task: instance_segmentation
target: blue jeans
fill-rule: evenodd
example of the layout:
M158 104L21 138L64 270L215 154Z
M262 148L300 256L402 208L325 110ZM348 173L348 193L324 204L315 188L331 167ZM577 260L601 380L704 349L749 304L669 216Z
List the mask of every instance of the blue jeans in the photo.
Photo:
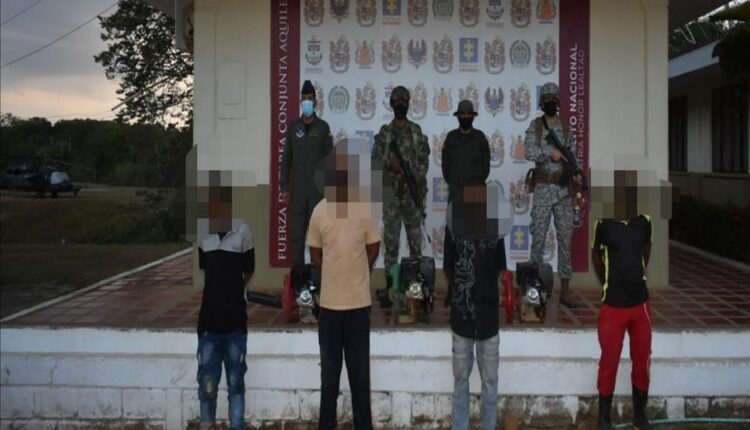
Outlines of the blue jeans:
M482 387L481 392L481 430L491 430L495 428L497 417L499 346L499 335L483 340L476 340L462 337L452 332L454 389L452 411L452 430L466 430L469 426L469 379L474 361L474 349L476 344L476 352Z
M235 430L244 430L245 388L244 378L247 368L245 360L247 335L240 332L221 334L207 332L199 336L197 353L198 365L197 379L199 387L198 392L200 403L201 423L215 423L216 413L218 388L221 376L223 362L227 378L230 429Z

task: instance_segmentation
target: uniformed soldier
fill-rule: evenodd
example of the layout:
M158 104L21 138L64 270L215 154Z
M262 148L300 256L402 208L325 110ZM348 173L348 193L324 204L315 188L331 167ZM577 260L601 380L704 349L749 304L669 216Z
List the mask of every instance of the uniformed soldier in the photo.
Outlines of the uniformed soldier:
M390 268L397 263L402 222L405 227L411 257L421 257L421 248L422 234L421 227L427 190L426 176L429 164L429 155L430 151L427 139L423 134L419 125L407 119L410 96L408 90L402 86L398 86L391 91L390 102L395 117L389 124L383 125L374 139L372 154L373 160L383 166L383 170L387 172L386 182L392 184L393 193L389 200L388 193L384 193L384 240L386 251L384 261L387 286L390 287L391 281L389 276ZM401 168L390 148L392 141L396 144L404 158L408 162L417 182L417 190L410 190L406 185ZM415 193L421 207L417 206L409 193Z
M449 201L454 201L460 191L467 186L484 185L489 177L491 156L488 140L483 132L473 127L473 121L478 114L474 109L473 103L469 100L461 100L454 115L459 120L459 127L449 132L444 143L441 156L441 163L443 175L449 189Z
M571 154L575 156L576 143L574 134L570 132L570 125L557 115L560 102L558 85L549 82L542 87L539 102L544 114L533 120L526 132L525 139L526 158L536 163L533 180L534 184L530 227L532 235L531 261L543 264L544 249L551 217L553 217L557 234L558 250L558 271L561 281L561 290L560 303L570 308L577 307L570 294L570 280L572 275L571 260L571 239L573 227L573 218L572 203L568 187L560 184L560 180L563 173L563 162L567 161L561 152L546 140L548 133L555 133L561 142L569 148ZM572 179L580 183L581 175L574 175Z
M306 80L303 85L301 93L301 117L291 122L287 130L281 164L281 172L280 183L285 204L290 205L291 252L293 265L304 264L305 237L310 217L314 208L323 197L321 191L316 188L313 178L315 169L319 161L333 149L333 141L328 123L315 115L316 98L315 89L310 81Z

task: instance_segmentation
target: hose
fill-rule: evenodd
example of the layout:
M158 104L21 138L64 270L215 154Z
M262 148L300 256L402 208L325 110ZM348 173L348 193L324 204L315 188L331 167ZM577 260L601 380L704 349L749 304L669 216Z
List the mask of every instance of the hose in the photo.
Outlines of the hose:
M690 418L668 419L664 419L650 420L649 422L652 427L674 424L750 424L750 418L723 418L717 417L715 418ZM628 429L632 427L632 423L622 423L612 426L616 429Z

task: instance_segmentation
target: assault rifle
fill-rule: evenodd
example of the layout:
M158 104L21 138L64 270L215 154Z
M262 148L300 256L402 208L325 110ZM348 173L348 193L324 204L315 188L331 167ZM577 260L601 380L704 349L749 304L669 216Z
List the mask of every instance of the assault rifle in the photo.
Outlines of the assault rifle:
M390 142L389 148L396 157L402 172L402 174L412 200L420 212L422 223L421 221L422 227L429 243L431 243L431 239L426 229L425 222L426 214L424 206L418 193L419 186L408 161L404 158L395 139Z
M588 189L588 185L586 177L582 168L577 164L575 156L572 152L549 127L545 118L543 116L542 120L545 128L548 132L546 139L548 143L554 146L561 153L564 158L562 176L561 174L559 185L565 187L569 187L573 191L577 191L578 186L573 183L573 176L577 175L581 175L581 181L580 188L584 191Z

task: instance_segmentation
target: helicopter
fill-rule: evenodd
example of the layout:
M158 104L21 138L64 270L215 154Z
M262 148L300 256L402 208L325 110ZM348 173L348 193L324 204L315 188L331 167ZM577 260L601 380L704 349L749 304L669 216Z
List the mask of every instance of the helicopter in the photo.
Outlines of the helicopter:
M48 192L53 199L57 197L59 193L63 193L72 192L74 196L80 191L81 186L72 182L70 178L66 172L60 168L56 167L55 164L69 164L53 160L29 159L27 160L19 160L4 167L0 173L0 188L4 189L31 192L35 192L37 197L44 197Z

